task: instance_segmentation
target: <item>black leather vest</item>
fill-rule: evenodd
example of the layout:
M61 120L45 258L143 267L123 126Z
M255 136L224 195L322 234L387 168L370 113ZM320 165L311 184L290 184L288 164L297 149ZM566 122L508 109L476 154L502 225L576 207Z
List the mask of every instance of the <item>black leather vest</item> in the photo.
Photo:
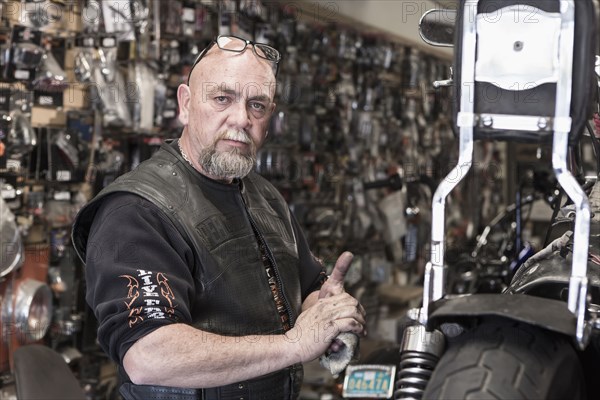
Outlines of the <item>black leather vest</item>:
M268 282L257 241L257 235L267 246L286 305L293 325L301 309L301 294L298 252L288 207L278 190L257 174L252 173L237 184L225 184L206 178L191 167L172 145L164 144L159 151L132 171L122 176L102 191L79 212L73 228L73 243L81 259L85 261L87 240L92 221L103 199L112 193L127 192L136 194L152 202L166 214L194 251L195 263L190 267L196 280L196 296L191 307L194 327L210 332L233 336L284 333ZM293 387L300 383L291 377Z

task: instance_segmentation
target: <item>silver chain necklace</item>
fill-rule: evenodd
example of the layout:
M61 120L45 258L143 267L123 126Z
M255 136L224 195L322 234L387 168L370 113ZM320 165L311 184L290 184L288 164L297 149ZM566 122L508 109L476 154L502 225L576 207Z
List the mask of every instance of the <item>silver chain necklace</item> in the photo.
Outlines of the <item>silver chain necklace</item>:
M184 151L181 144L181 140L178 140L178 147L184 160L190 164L193 168L193 165L191 161L187 155Z

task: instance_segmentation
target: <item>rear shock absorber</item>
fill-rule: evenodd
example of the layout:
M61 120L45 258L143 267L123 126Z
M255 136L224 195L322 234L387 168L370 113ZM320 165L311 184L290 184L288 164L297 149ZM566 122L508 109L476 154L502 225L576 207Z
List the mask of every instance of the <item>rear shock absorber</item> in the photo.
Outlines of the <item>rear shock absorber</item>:
M408 326L404 331L401 346L401 355L400 368L397 374L397 378L394 395L394 399L413 399L418 400L422 398L423 394L435 367L445 348L445 338L443 333L437 330L429 331L422 325Z

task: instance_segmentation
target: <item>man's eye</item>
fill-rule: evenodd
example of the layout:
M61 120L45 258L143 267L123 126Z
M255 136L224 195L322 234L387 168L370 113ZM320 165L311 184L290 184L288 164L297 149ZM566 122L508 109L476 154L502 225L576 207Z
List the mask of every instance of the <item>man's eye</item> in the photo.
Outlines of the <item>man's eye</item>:
M214 98L217 103L222 104L227 104L229 102L229 98L226 96L217 96Z
M250 106L253 111L264 111L266 110L266 106L264 104L255 102L251 102L253 103L250 103Z

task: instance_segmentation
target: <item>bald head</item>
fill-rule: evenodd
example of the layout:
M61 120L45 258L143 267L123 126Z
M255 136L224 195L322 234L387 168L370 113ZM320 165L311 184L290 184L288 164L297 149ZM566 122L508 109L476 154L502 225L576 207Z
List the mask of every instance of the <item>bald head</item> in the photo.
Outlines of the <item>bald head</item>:
M257 56L249 45L242 53L222 50L215 45L211 47L191 73L188 85L193 89L203 82L209 82L218 83L225 82L219 77L222 77L228 80L239 78L246 79L250 77L255 84L271 88L274 94L276 79L272 63L264 59Z

